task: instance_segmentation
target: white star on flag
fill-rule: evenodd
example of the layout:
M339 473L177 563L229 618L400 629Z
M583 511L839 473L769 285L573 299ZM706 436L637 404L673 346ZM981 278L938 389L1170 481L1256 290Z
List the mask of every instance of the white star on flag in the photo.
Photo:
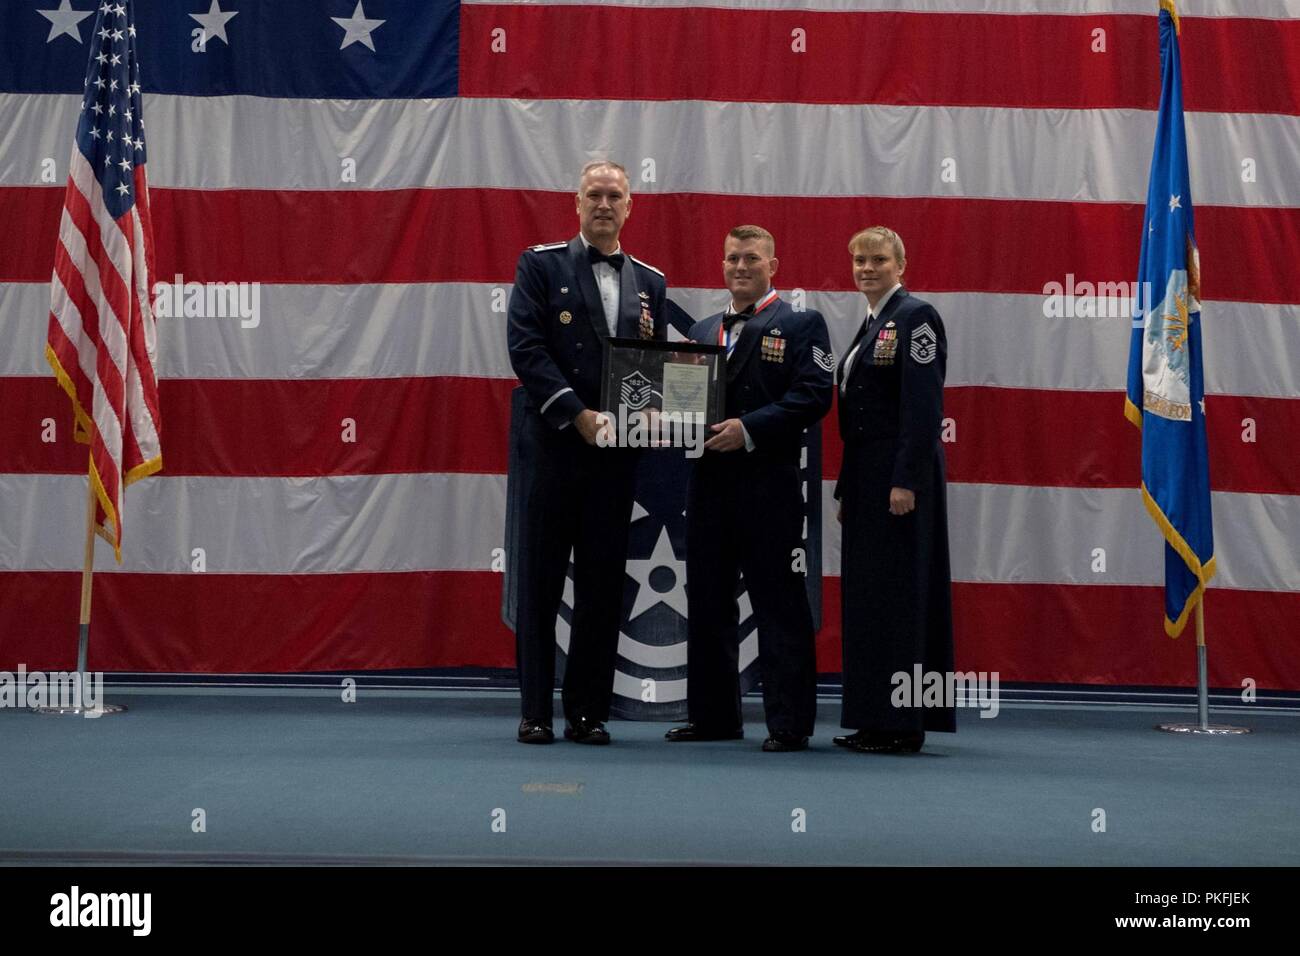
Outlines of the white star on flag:
M204 31L204 43L211 38L219 38L229 46L229 41L225 31L225 26L231 18L237 15L237 11L222 11L219 6L219 0L212 0L208 14L189 14L190 17L200 23Z
M1170 212L1177 208L1181 208L1180 195L1171 195L1169 202L1169 208Z
M344 49L354 42L360 42L373 51L375 47L370 33L386 22L386 20L374 19L366 19L361 0L358 0L354 13L350 19L331 17L334 22L345 30L345 35L339 49Z
M629 622L659 603L666 604L684 618L688 614L685 587L686 579L685 564L675 556L667 529L663 528L649 559L626 560L626 571L637 583L638 587L633 606L628 616ZM650 575L656 568L668 568L674 574L674 584L667 592L659 593L650 585Z
M71 0L60 0L60 6L55 10L39 10L35 11L51 22L51 28L46 43L52 42L56 37L66 34L82 44L78 25L82 20L92 15L94 10L78 11L71 8Z

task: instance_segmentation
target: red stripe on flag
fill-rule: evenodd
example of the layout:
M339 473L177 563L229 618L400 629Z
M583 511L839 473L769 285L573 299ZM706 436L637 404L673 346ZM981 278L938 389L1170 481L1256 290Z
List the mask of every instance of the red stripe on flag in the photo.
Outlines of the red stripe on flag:
M71 304L80 313L82 333L88 340L96 355L96 377L110 399L119 401L122 394L122 383L115 367L110 367L105 375L101 375L98 365L98 356L103 349L99 311L86 286L83 273L60 241L54 264L54 270L58 280L63 287ZM65 334L64 339L71 351L65 354L56 351L67 372L69 360L77 368L82 370L82 376L89 391L85 393L78 391L78 396L87 415L93 414L92 407L93 388L97 385L85 373L78 358L78 344L71 341Z
M204 573L180 574L99 573L93 579L94 619L88 664L92 670L206 673L358 670L462 666L513 667L514 637L500 620L501 575L488 572L426 571L346 574L265 575ZM80 572L0 572L0 669L75 669Z
M514 640L499 618L502 575L484 571L294 575L103 573L94 578L95 627L89 663L92 669L199 673L272 672L469 666L510 667L514 662ZM957 669L998 671L1002 682L1100 684L1195 687L1195 642L1165 637L1161 623L1163 594L1160 587L967 583L953 584ZM1292 653L1293 621L1300 619L1300 593L1211 589L1207 598L1207 633L1230 635L1210 656L1210 686L1236 688L1249 676L1262 689L1300 688L1300 659ZM0 669L71 669L75 666L78 572L0 572ZM825 622L817 640L819 673L840 672L839 578L825 578L823 596Z
M92 392L91 382L80 366L76 347L67 337L62 328L51 313L47 334L47 343L54 352L62 367L74 386L79 401L85 409L89 410Z
M1137 488L1140 483L1140 435L1122 415L1123 392L953 386L944 389L944 416L956 440L944 444L949 481L1040 486ZM1300 477L1292 463L1294 452L1290 436L1300 435L1300 399L1210 395L1206 400L1212 490L1245 493L1300 494ZM824 421L823 475L831 480L838 476L843 451L834 410ZM1249 435L1243 423L1248 418L1254 422L1254 442L1243 441Z
M102 206L102 198L97 199L98 209L75 188L68 188L65 204L73 223L83 238L87 255L96 268L100 290L111 311L109 318L126 332L130 306L129 275L123 275L123 267L129 268L129 260L114 259L104 243L104 230L119 234L129 250L130 246L129 235L118 222L110 218L107 209ZM84 273L88 263L73 260L73 266ZM102 357L105 351L100 340L96 338L96 347ZM101 314L98 319L103 322L106 317Z
M145 408L157 435L161 436L162 430L157 377L153 362L149 355L143 319L143 309L152 309L152 288L154 280L155 254L152 219L145 166L139 164L133 171L136 200L135 208L138 218L139 237L144 251L144 258L135 265L139 273L138 292L133 301L133 321L131 351L136 369L140 377Z
M465 4L461 9L459 94L480 97L731 101L979 106L1022 108L1158 108L1157 16L1131 15L1030 15L669 8L641 9L626 6ZM1300 21L1183 17L1181 40L1187 110L1300 114L1300 79L1291 72L1300 59ZM506 51L493 51L497 29L505 30ZM682 69L667 68L661 50L670 50Z
M137 341L142 340L140 299L132 282L127 298L124 334L126 341L125 355L128 365L122 369L123 374L124 394L128 396L121 410L122 443L120 451L121 457L119 468L125 485L127 474L144 460L135 430L135 422L129 407L130 398L129 370L137 361ZM128 214L119 225L134 259L134 219Z
M160 398L177 428L168 436L166 475L289 476L423 472L506 473L510 395L517 382L503 379L433 377L427 378L300 380L162 380ZM23 410L23 414L0 417L0 473L79 473L85 470L85 446L72 445L70 429L51 445L40 441L41 423L47 416L62 424L67 418L66 400L51 377L0 378L0 406ZM342 441L345 418L355 420L356 442Z
M79 396L84 411L95 424L91 439L90 458L98 481L95 523L97 527L107 527L111 510L111 539L116 547L120 546L121 534L120 508L122 479L121 463L106 444L97 419L115 418L124 435L127 429L124 413L125 389L121 371L103 341L103 329L116 321L125 339L130 309L130 296L118 268L102 241L101 224L95 210L77 187L74 179L70 181L65 192L65 211L72 229L79 235L84 246L83 255L74 255L61 238L57 246L56 267L59 279L81 316L82 330L95 354L95 374L88 401ZM84 276L92 266L98 279L100 298L94 299ZM96 402L96 392L103 394L103 401ZM109 228L118 228L111 219Z
M773 231L779 244L784 289L852 290L846 239L869 223L890 223L907 241L909 286L918 291L1010 292L1040 294L1048 282L1130 282L1135 278L1143 211L1139 205L939 198L792 197L641 194L623 237L627 248L667 272L670 287L722 287L718 254L727 231L738 222L757 221ZM516 190L421 190L363 192L154 190L160 277L182 273L187 281L244 281L347 284L374 282L512 282L518 254L532 244L577 234L571 193ZM1300 294L1288 271L1275 266L1277 249L1300 248L1300 208L1197 206L1205 299L1274 303L1296 302ZM46 281L50 273L55 229L45 236L39 230L55 197L48 189L0 188L0 220L35 225L0 233L0 281ZM494 222L492 230L447 230L446 222ZM998 237L975 256L966 237ZM212 235L240 235L239 243L213 243Z
M1188 639L1171 640L1163 631L1163 588L1157 587L1101 585L953 583L955 666L960 671L997 671L1001 682L1181 687L1191 693L1197 682L1195 642ZM1210 656L1209 685L1240 690L1244 678L1252 678L1261 689L1292 689L1300 686L1300 659L1287 651L1294 643L1293 621L1300 618L1300 593L1210 589L1206 601L1207 632L1215 650ZM824 624L817 638L817 672L838 673L841 669L840 599L842 578L827 577L823 589ZM1231 635L1231 640L1214 641L1214 635Z
M390 473L506 473L511 380L459 377L305 380L163 380L160 392L173 420L184 424L168 438L167 475L294 476ZM956 442L945 444L949 481L1037 486L1136 488L1139 483L1137 433L1121 415L1123 393L998 388L966 386L945 389L945 417L954 419ZM1292 436L1300 434L1300 400L1213 396L1207 399L1212 487L1220 491L1300 495L1300 476L1292 466ZM51 378L0 378L0 407L25 410L0 419L0 473L78 473L85 469L85 447L72 445L68 431L53 445L40 441L42 420L67 421L66 406ZM837 478L843 454L834 412L824 420L823 476ZM356 442L340 440L346 417L356 420ZM1257 441L1243 443L1241 421L1252 417Z

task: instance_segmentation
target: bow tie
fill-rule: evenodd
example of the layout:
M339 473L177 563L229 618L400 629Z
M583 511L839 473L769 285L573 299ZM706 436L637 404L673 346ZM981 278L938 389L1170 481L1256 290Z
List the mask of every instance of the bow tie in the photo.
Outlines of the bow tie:
M733 323L739 321L743 322L754 316L754 306L751 304L740 312L729 313L726 318L729 323Z
M608 255L601 253L595 246L589 246L587 251L589 260L592 265L602 262L607 263L617 271L620 271L624 263L625 256L621 253L615 253Z

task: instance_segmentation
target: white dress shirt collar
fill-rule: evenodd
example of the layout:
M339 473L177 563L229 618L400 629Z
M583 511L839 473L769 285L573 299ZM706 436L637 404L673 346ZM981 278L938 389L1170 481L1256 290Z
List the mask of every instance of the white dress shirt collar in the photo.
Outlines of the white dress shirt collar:
M869 306L869 312L872 317L876 317L880 316L891 299L894 295L902 286L901 282L896 282L884 296L879 300L878 304L874 307Z
M586 238L584 234L580 232L579 236L585 248L588 249L592 248L592 244ZM621 253L621 242L611 254L610 255Z
M759 297L749 304L746 308L752 309L768 295L772 287L770 286L762 292ZM730 300L724 315L730 315L738 314L744 310L737 309L734 300Z

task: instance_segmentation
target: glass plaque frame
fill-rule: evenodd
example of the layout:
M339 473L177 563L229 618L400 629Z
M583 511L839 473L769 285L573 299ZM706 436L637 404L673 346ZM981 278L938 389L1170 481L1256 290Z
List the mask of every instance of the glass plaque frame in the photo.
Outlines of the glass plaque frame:
M704 425L720 422L725 416L725 349L719 345L680 341L676 342L611 337L604 341L602 373L601 410L616 416L637 412L662 416L699 414Z

